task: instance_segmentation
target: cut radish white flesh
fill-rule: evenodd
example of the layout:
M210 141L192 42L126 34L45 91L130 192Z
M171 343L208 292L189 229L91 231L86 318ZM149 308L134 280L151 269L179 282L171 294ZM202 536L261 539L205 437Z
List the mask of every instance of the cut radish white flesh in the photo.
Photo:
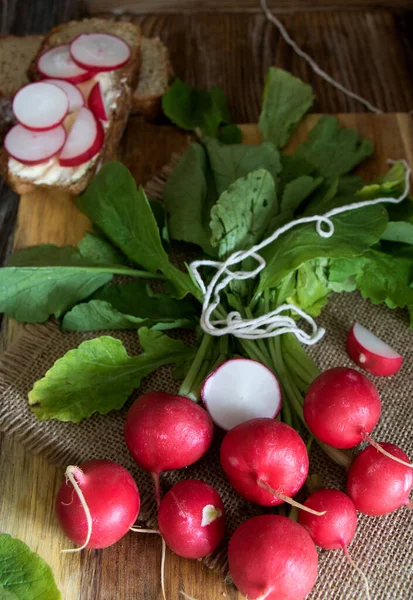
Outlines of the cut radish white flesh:
M29 165L36 165L47 161L58 153L62 148L66 139L66 132L63 126L61 125L43 132L37 132L29 130L18 124L13 127L5 137L4 146L9 155L24 164Z
M15 96L13 102L13 111L16 118L24 127L37 131L44 131L55 127L63 121L68 112L69 106L69 101L65 92L53 85L41 82L37 82L24 86Z
M69 101L69 113L79 109L85 104L85 100L83 95L81 91L73 84L69 82L64 80L54 79L45 79L42 83L48 83L56 86L66 93Z
M237 425L254 418L264 417L275 418L281 410L281 390L277 378L268 368L259 362L248 359L232 359L225 362L209 375L202 386L201 397L214 423L225 430L231 429Z
M360 324L356 322L349 331L347 338L347 351L350 357L356 364L370 373L376 375L386 376L394 374L400 369L403 359L401 355L366 328Z
M104 139L104 133L102 125L88 108L82 107L79 112L75 121L69 133L65 144L59 157L60 166L71 167L79 166L92 158L99 152L102 147Z
M71 57L69 50L69 44L56 46L46 51L38 58L37 67L39 71L44 77L67 80L74 84L80 83L88 80L93 77L95 73L85 70L75 63Z
M96 118L106 121L108 121L107 114L99 81L93 86L93 87L89 94L88 101L88 106L94 114Z
M127 63L130 57L130 47L120 38L111 34L101 33L92 33L90 34L81 34L73 40L70 46L70 53L74 61L81 67L85 69L100 71L109 71L117 69Z

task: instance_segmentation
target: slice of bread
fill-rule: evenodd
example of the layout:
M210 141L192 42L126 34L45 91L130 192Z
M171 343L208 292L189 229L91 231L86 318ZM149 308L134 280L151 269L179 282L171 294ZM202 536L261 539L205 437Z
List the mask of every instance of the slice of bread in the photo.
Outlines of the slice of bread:
M170 62L168 48L157 38L143 38L142 43L142 56L141 71L139 81L133 97L133 102L132 113L142 115L150 120L156 119L162 111L161 101L162 97L167 90L170 82L174 74L172 66Z
M36 55L29 66L27 74L30 80L34 81L41 78L37 68L37 62L38 56L50 47L71 42L78 34L85 33L103 32L116 35L127 42L131 50L131 57L127 64L112 72L113 83L116 89L117 100L113 109L110 114L103 147L96 157L88 164L85 171L85 165L72 168L59 167L65 175L58 182L48 183L47 176L28 176L27 168L11 172L7 154L2 150L6 156L1 157L1 162L6 179L14 190L20 194L29 192L39 187L78 194L83 191L102 163L113 158L123 133L132 105L132 92L136 87L139 76L141 57L141 31L138 25L126 22L116 22L99 19L86 19L82 21L73 21L54 28L44 39Z
M0 37L0 97L12 98L18 90L29 82L26 72L31 62L38 51L41 44L44 38L42 35L30 35L21 37L9 35Z

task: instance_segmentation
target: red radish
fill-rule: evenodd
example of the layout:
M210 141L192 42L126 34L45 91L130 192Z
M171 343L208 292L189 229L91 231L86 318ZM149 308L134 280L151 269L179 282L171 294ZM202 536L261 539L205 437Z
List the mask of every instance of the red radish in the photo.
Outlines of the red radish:
M210 374L203 384L201 394L204 403L215 424L223 429L228 430L239 424L257 417L266 417L275 418L281 410L281 390L277 378L265 365L253 360L240 358L226 361Z
M105 548L115 543L125 535L137 518L140 508L140 496L135 481L127 470L121 466L109 460L90 460L79 466L69 466L66 470L66 481L62 485L58 493L55 506L56 514L62 528L71 541L81 547L64 552L72 552L86 548Z
M193 480L185 480L174 485L162 499L159 506L158 515L158 524L160 532L168 547L178 555L182 557L195 559L204 557L213 552L224 537L224 506L218 492L211 486L203 481Z
M82 68L74 62L70 55L68 44L63 44L49 49L42 53L37 62L37 67L39 71L44 77L51 78L55 78L65 80L75 84L81 83L90 79L95 75L95 72L91 72Z
M85 100L83 95L79 88L73 84L69 82L64 80L54 79L45 79L42 83L48 83L56 86L66 93L69 101L69 113L79 109L85 104Z
M140 467L151 473L155 485L156 497L159 505L160 498L159 483L159 476L162 471L182 468L190 465L200 459L208 449L211 443L213 435L213 424L207 412L188 398L163 392L156 391L146 393L139 397L132 405L127 415L125 425L125 438L126 444L133 458Z
M107 114L103 98L99 81L93 86L90 92L88 99L88 106L94 114L96 118L106 121L108 120Z
M114 35L105 33L91 33L89 34L81 34L74 39L70 45L70 54L74 61L82 68L97 71L111 71L121 67L127 63L130 57L131 52L128 44L118 37Z
M76 119L69 133L65 144L59 157L59 165L66 167L76 167L86 162L91 159L101 150L104 140L104 133L102 125L88 108L82 107L79 111Z
M36 165L46 162L54 156L57 155L64 145L66 138L66 131L62 125L52 129L42 132L37 132L29 130L20 125L15 125L7 134L4 141L4 145L7 152L11 157L26 165Z
M17 92L13 100L13 111L16 118L24 127L36 131L43 131L51 129L61 124L68 112L69 108L69 101L65 92L55 86L48 83L40 82L36 82L25 86Z
M403 359L401 355L366 328L360 324L356 322L348 332L347 343L347 351L350 357L358 366L375 375L382 376L387 376L392 375L398 372L402 365Z
M321 548L329 550L338 549L342 550L352 566L358 571L363 578L367 597L370 598L368 581L365 575L355 564L348 553L347 546L353 540L357 526L357 514L355 506L349 497L341 491L333 489L321 489L310 495L304 503L304 506L320 511L326 511L324 515L320 516L314 516L310 513L303 511L299 511L298 519L299 523L305 527L315 544Z
M262 515L244 521L235 531L230 540L228 550L229 569L234 582L240 592L251 600L302 600L310 593L316 580L318 564L318 555L314 544L306 530L296 522L288 518L276 515Z
M381 515L389 513L403 506L413 508L413 505L408 498L413 486L413 474L412 469L395 461L379 452L374 447L368 446L354 460L348 473L347 486L347 493L352 500L357 510L368 515ZM410 462L408 456L397 446L389 443L381 442L381 447L391 455L406 463Z

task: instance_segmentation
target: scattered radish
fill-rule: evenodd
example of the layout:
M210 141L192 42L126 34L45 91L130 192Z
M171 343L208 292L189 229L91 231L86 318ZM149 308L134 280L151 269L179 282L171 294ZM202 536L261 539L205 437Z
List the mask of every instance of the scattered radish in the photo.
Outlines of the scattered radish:
M85 100L83 95L77 86L65 80L53 79L45 79L42 83L48 83L56 86L66 93L69 101L69 113L79 109L85 104Z
M350 357L358 366L375 375L384 376L392 375L398 372L402 365L403 359L401 355L366 328L360 324L356 322L349 331L347 339L347 351Z
M114 35L105 33L91 33L89 34L81 34L74 39L70 45L70 54L73 60L82 68L97 71L111 71L121 67L127 63L130 57L131 52L128 44L118 37Z
M62 125L52 129L42 132L37 132L29 130L20 125L15 125L7 134L4 141L4 145L7 152L11 157L26 165L36 165L46 162L54 156L57 155L62 148L66 140L66 131Z
M242 594L252 600L302 600L309 594L313 587L317 577L318 559L316 548L310 536L302 526L290 519L276 515L262 515L246 520L235 531L230 539L228 551L229 569L234 582Z
M59 162L61 166L68 167L76 167L86 162L91 159L101 150L104 140L104 133L102 125L88 108L82 107L78 113L75 122L70 130L65 144L59 157Z
M91 460L79 466L68 466L66 472L66 481L62 485L58 493L55 506L57 517L61 526L68 538L81 547L64 552L72 552L87 548L105 548L115 543L125 535L137 518L140 507L140 498L138 489L134 480L128 471L120 465L108 460Z
M42 82L36 82L25 86L18 91L13 100L13 111L16 118L20 124L29 129L36 131L43 131L51 129L61 124L68 112L69 108L69 102L68 97L64 91L51 84Z
M324 515L320 516L315 516L310 513L303 511L299 511L298 521L308 532L314 543L321 548L329 550L338 549L342 550L352 566L358 571L363 578L365 586L367 598L370 598L368 581L365 575L355 564L348 552L347 547L354 537L357 526L357 514L355 506L349 497L341 491L333 489L321 489L310 495L303 505L319 511L326 511Z
M95 75L95 72L91 72L82 68L74 62L70 55L68 44L64 44L49 49L42 53L37 62L37 67L39 71L44 77L51 78L62 79L75 84L81 83L90 79Z
M348 473L347 486L347 493L352 500L357 510L368 515L381 515L389 513L403 506L413 508L413 505L408 498L413 486L413 474L412 469L407 467L404 463L409 463L409 457L397 446L389 443L381 442L381 447L391 455L398 458L403 464L398 463L371 446L364 449L354 460Z
M224 534L224 506L218 492L211 486L203 481L193 480L185 480L174 485L162 499L159 506L158 515L158 524L160 532L168 547L178 555L182 557L195 559L204 557L214 551L223 538Z
M108 120L107 114L99 81L98 81L92 88L88 97L88 106L94 114L96 118L106 121Z
M240 358L228 360L222 364L209 375L202 386L201 397L213 421L224 430L228 430L239 424L254 418L263 417L275 418L281 410L281 390L277 378L265 365L253 360Z
M163 392L148 392L139 397L132 405L127 415L125 425L125 441L132 456L138 465L145 470L151 473L155 486L156 497L159 505L160 500L159 477L162 471L182 468L188 466L201 458L209 448L213 435L213 424L207 412L188 398Z

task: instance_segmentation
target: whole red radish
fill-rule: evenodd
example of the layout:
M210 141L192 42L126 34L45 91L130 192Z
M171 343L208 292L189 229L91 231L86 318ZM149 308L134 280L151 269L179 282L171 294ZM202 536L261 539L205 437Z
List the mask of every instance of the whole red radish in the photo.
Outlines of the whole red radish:
M203 481L195 480L185 480L174 485L162 499L159 506L158 515L158 522L159 530L168 547L178 555L187 558L195 559L204 557L213 552L223 538L225 526L224 519L224 506L218 492L211 486Z
M362 451L354 460L348 473L347 484L347 493L352 500L357 510L368 515L381 515L389 513L403 506L413 507L409 499L413 484L413 472L411 468L399 463L384 455L373 447L369 446ZM409 463L409 458L399 447L393 444L382 442L381 447L390 454L403 461Z
M213 435L213 423L207 412L188 398L167 393L155 391L146 393L139 397L132 405L127 414L124 433L127 446L133 458L140 467L151 473L154 481L158 503L160 499L159 488L159 476L162 471L182 468L190 465L200 459L208 449L211 443Z
M316 548L307 531L300 525L292 520L285 517L274 515L263 515L249 519L241 524L235 531L230 540L228 549L229 569L234 582L240 591L250 600L302 600L309 594L313 587L317 577L318 559Z
M140 508L140 495L135 482L130 473L123 467L109 460L90 460L78 466L69 466L66 471L66 481L61 485L56 499L55 508L58 520L63 530L70 540L81 547L77 550L85 548L105 548L115 543L127 533L137 518Z
M357 365L370 373L380 376L387 376L395 374L401 368L403 360L402 356L370 331L356 321L348 333L346 346L349 356Z

